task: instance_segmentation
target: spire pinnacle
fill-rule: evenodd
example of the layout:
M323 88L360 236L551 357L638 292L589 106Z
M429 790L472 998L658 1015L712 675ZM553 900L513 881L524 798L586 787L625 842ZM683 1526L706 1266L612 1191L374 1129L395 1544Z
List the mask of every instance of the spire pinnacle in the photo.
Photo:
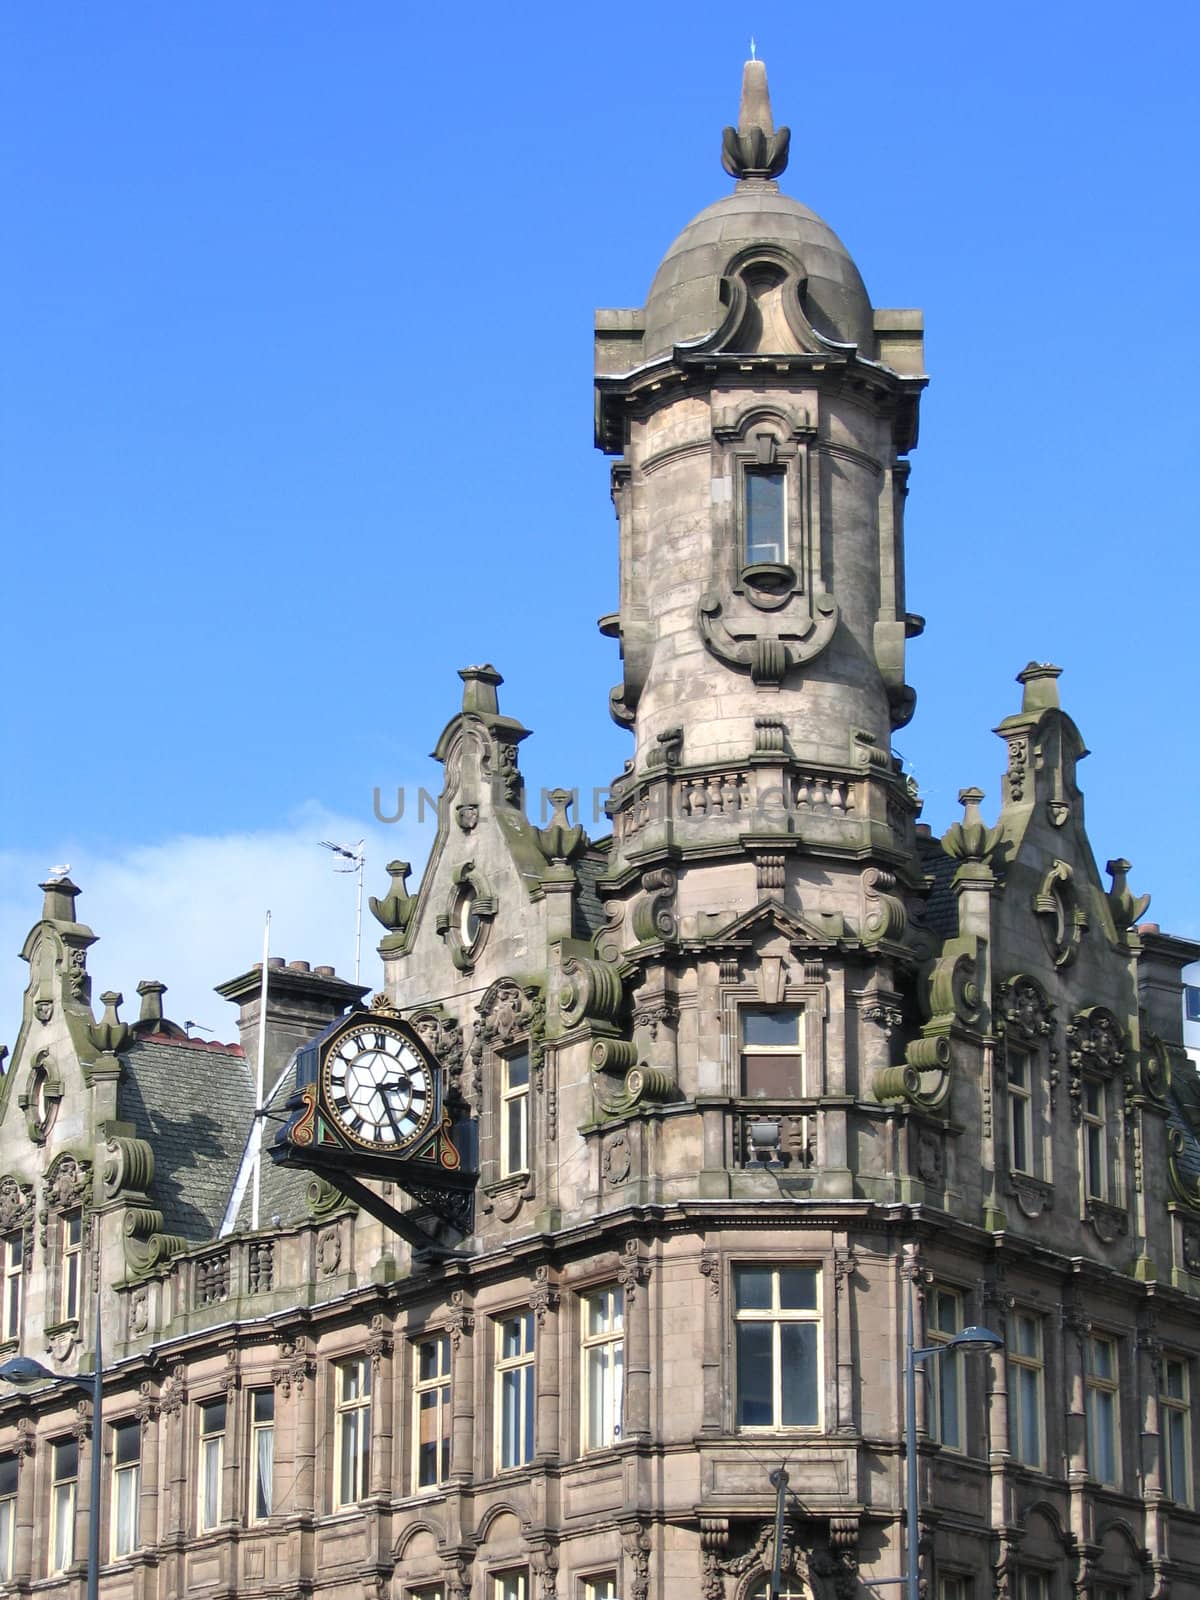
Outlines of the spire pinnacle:
M755 41L751 39L751 58L744 63L738 127L727 127L722 133L722 163L726 171L740 181L750 179L765 180L775 178L786 168L791 131L786 127L774 129L765 64L757 59Z

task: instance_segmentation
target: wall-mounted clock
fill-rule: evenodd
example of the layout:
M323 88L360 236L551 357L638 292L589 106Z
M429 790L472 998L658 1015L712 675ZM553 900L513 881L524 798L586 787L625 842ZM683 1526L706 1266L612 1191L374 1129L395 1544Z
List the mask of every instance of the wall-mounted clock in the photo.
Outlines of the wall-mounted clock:
M372 1016L354 1023L328 1040L322 1054L320 1080L324 1115L346 1139L362 1149L401 1155L427 1132L440 1106L439 1068L414 1030L388 1018Z
M477 1177L475 1128L460 1102L445 1103L443 1069L419 1034L389 1004L378 1000L371 1011L358 1010L336 1022L297 1053L296 1092L288 1102L289 1118L277 1134L270 1152L275 1163L317 1171L362 1207L414 1244L421 1255L443 1257L457 1253L448 1239L460 1240L473 1226L473 1193ZM369 1178L395 1184L421 1203L417 1209L402 1213L361 1180Z

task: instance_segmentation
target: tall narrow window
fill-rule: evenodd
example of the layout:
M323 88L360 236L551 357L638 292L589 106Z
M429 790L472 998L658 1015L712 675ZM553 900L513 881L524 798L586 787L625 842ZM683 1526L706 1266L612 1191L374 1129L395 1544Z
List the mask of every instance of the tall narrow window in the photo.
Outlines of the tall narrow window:
M618 1600L617 1582L615 1571L588 1575L580 1579L579 1600Z
M964 1449L963 1419L965 1411L964 1374L960 1358L956 1350L947 1352L936 1360L930 1388L930 1436L951 1450ZM930 1345L945 1345L962 1327L962 1296L955 1291L934 1286L930 1298L930 1318L927 1333Z
M1087 1197L1103 1200L1109 1199L1109 1187L1106 1088L1099 1080L1085 1079L1083 1083L1083 1157L1085 1192Z
M201 1532L215 1529L221 1521L221 1491L224 1462L226 1419L226 1401L218 1400L202 1404L199 1409L200 1420L198 1488L198 1527Z
M499 1320L497 1324L496 1396L497 1460L501 1470L526 1464L532 1459L534 1426L534 1317L532 1311Z
M15 1455L0 1456L0 1582L8 1582L12 1579L15 1547L15 1520L18 1479L18 1461Z
M1043 1418L1045 1414L1044 1367L1041 1317L1018 1311L1013 1315L1008 1350L1010 1373L1010 1426L1012 1454L1017 1461L1039 1469L1044 1466Z
M820 1421L819 1346L820 1340L819 1269L815 1267L746 1267L735 1270L737 1424L743 1428L815 1427Z
M526 1567L494 1574L491 1587L491 1600L528 1600L528 1577Z
M801 1008L776 1007L771 1009L745 1008L741 1011L742 1046L742 1095L750 1097L772 1099L796 1098L805 1094L804 1061L802 1038L803 1012Z
M624 1297L622 1288L610 1286L583 1295L583 1449L588 1450L606 1448L621 1439L622 1427L624 1344Z
M1029 1058L1018 1054L1010 1054L1007 1067L1010 1147L1010 1165L1015 1172L1033 1173L1032 1095L1031 1091Z
M1020 1571L1017 1576L1017 1600L1051 1600L1051 1589L1049 1577L1043 1572L1033 1571L1026 1569Z
M1191 1447L1189 1377L1187 1361L1177 1357L1167 1357L1163 1360L1160 1397L1162 1416L1163 1466L1164 1488L1172 1500L1181 1505L1191 1505Z
M501 1118L501 1176L507 1176L528 1171L530 1059L527 1052L502 1059Z
M943 1575L939 1578L938 1587L938 1600L970 1600L970 1584L967 1578L956 1575Z
M271 1515L273 1498L274 1436L274 1389L255 1389L250 1394L250 1463L251 1477L249 1507L249 1521L254 1522L264 1521Z
M3 1291L2 1336L5 1341L14 1341L20 1338L21 1328L22 1295L24 1256L24 1236L19 1230L4 1236L2 1245Z
M61 1245L60 1317L63 1322L78 1320L82 1238L82 1210L76 1209L63 1214L61 1221Z
M371 1365L367 1358L357 1358L335 1367L335 1483L334 1508L356 1504L370 1491Z
M787 561L786 475L784 468L766 467L747 467L745 471L745 561L747 565L763 563L782 564Z
M440 1333L415 1344L416 1379L414 1389L414 1476L417 1489L436 1487L449 1476L451 1419L450 1342L448 1334Z
M114 1424L112 1431L112 1527L111 1552L114 1559L133 1553L139 1546L139 1524L141 1425L135 1418Z
M1117 1486L1119 1478L1119 1441L1118 1356L1115 1340L1093 1335L1087 1339L1085 1347L1085 1409L1088 1469L1092 1477L1107 1485Z
M78 1444L73 1438L55 1442L52 1447L52 1466L50 1520L50 1574L54 1575L65 1571L73 1563L76 1500L78 1477Z
M445 1600L445 1592L443 1586L439 1583L431 1584L408 1588L404 1591L405 1600Z

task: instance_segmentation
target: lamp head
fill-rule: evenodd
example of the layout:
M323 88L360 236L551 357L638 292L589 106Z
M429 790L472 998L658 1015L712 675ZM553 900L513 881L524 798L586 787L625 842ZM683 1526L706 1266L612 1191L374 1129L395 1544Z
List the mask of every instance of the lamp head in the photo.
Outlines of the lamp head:
M981 1353L1004 1348L1005 1342L1003 1337L985 1327L977 1325L970 1325L953 1336L947 1343L946 1347Z
M57 1377L39 1362L30 1357L16 1356L0 1365L0 1379L19 1387L26 1387L40 1382L55 1381Z

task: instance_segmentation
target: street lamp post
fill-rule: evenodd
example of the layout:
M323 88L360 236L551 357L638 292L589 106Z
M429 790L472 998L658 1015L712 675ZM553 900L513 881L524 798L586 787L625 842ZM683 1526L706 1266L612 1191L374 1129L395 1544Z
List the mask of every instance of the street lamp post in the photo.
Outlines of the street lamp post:
M905 1429L907 1508L907 1561L905 1581L905 1600L921 1600L919 1574L919 1484L916 1415L916 1379L919 1366L954 1350L984 1352L1004 1348L1004 1338L986 1328L976 1325L968 1326L942 1344L916 1349L913 1287L910 1280L908 1295L906 1349L906 1410Z
M100 1507L101 1489L103 1388L101 1310L98 1292L95 1307L94 1371L91 1381L53 1373L32 1357L17 1356L0 1365L0 1378L19 1388L46 1381L68 1384L83 1390L92 1400L91 1502L89 1509L87 1572L87 1600L97 1600L100 1562Z

